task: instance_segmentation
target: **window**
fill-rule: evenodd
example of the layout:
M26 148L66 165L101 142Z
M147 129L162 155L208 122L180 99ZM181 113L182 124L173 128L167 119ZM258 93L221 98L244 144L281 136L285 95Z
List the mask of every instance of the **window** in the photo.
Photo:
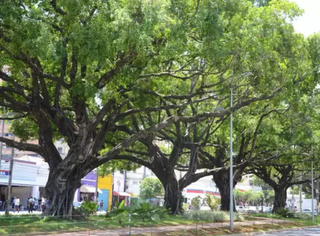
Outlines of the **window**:
M61 151L63 151L62 147L58 147L58 151L60 155L61 154L64 153Z
M133 181L133 185L138 185L138 181Z

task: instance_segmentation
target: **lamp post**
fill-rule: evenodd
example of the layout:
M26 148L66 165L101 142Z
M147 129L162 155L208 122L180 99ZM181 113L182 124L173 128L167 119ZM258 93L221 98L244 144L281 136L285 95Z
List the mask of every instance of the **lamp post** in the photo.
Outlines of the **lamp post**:
M314 222L314 180L313 165L313 159L311 162L311 178L312 194L312 222Z
M233 136L233 115L232 111L233 105L233 90L232 85L233 81L233 77L231 78L231 82L230 91L231 89L230 96L230 107L231 111L230 116L230 178L229 176L230 184L230 205L229 203L230 209L230 230L233 231L234 227L234 221L233 202Z
M8 186L7 193L6 206L5 215L8 216L9 214L10 205L12 192L12 177L13 167L15 151L13 146L11 149L11 156L9 172L8 181Z
M312 200L311 206L312 208L311 212L312 216L312 222L314 222L314 173L313 166L314 162L312 158L311 163L311 184ZM310 157L310 154L306 153L302 153L302 155L304 155ZM312 148L312 155L313 153L313 146ZM300 205L301 207L301 202ZM301 192L300 193L301 195Z
M3 148L3 144L4 143L0 142L0 172L1 170L1 165L3 154L2 152ZM1 123L2 123L1 136L2 138L4 135L4 130L5 120L3 119ZM3 107L3 115L5 115L5 107Z

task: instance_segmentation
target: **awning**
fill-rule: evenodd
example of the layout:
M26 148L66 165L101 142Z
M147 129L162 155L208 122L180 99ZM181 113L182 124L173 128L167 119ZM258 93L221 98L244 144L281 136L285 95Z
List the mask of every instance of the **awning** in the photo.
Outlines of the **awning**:
M119 196L131 197L132 196L128 193L124 192L119 192L113 191L113 195L116 196L120 195Z
M94 186L84 185L82 185L80 189L80 192L89 193L95 193L96 189ZM98 193L102 194L103 193L99 188L97 189Z

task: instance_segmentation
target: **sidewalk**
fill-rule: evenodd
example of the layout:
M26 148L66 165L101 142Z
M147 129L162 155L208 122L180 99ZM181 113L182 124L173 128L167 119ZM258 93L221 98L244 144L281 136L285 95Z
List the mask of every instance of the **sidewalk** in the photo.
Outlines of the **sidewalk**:
M228 227L230 222L224 222L222 223L209 223L194 225L196 224L190 225L168 226L156 227L150 228L152 227L137 227L131 228L131 234L140 234L147 233L151 234L152 233L175 231L183 231L190 230L198 228L198 229L203 228L209 228ZM120 229L112 229L96 231L90 231L92 232L86 231L82 232L60 233L54 235L65 236L81 236L85 235L96 236L119 236L128 235L128 228L124 228ZM265 218L260 218L257 220L253 221L235 222L234 225L237 226L250 226L254 224L256 225L260 225L282 223L286 222L286 220L282 220ZM40 236L48 236L48 233L43 235L37 235Z
M33 213L28 213L28 211L27 210L19 211L19 214L16 210L16 212L10 210L10 216L23 215L33 215L37 216L42 214L42 212L40 211L33 211ZM106 213L106 211L100 211L96 212L96 215L105 215ZM5 211L0 211L0 216L5 215Z

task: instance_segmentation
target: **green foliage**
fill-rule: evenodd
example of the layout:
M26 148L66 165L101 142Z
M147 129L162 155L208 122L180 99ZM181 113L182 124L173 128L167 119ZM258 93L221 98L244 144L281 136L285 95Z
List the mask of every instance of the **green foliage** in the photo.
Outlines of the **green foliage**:
M144 221L147 220L157 221L157 220L166 218L169 214L170 211L167 209L163 207L158 207L148 203L140 203L140 205L132 210L131 212L132 216L140 218Z
M220 205L221 201L221 198L217 198L216 196L209 194L207 194L206 197L206 201L211 210L217 210L219 205Z
M128 218L130 217L134 219L141 219L144 221L156 221L160 219L164 219L168 217L169 213L169 212L166 208L162 207L158 207L153 205L149 203L141 203L137 206L128 207L124 207L124 204L120 204L118 208L111 211L106 214L106 217L109 218L118 220L119 224L122 224L123 220Z
M140 197L145 199L154 198L158 196L163 196L164 194L164 190L162 184L158 178L148 177L144 179L143 179L140 184Z
M87 216L91 214L92 214L96 213L98 206L99 205L94 202L90 201L86 201L84 202L80 205L78 209L79 209L80 212Z
M234 195L237 202L241 202L244 204L257 205L261 204L262 200L262 199L264 195L262 191L258 192L252 191L254 190L241 191L237 189L234 191Z
M192 198L191 202L192 208L192 209L196 210L200 210L201 197L199 196Z
M298 219L307 220L312 218L312 215L308 213L294 213L294 218Z
M188 219L208 221L217 222L221 222L228 221L230 216L229 216L228 212L220 211L205 211L194 210L187 212L182 215L183 218ZM235 212L234 219L237 221L243 221L243 217L240 215L236 213Z
M283 208L281 209L280 209L275 213L283 217L288 217L289 211L288 209Z

